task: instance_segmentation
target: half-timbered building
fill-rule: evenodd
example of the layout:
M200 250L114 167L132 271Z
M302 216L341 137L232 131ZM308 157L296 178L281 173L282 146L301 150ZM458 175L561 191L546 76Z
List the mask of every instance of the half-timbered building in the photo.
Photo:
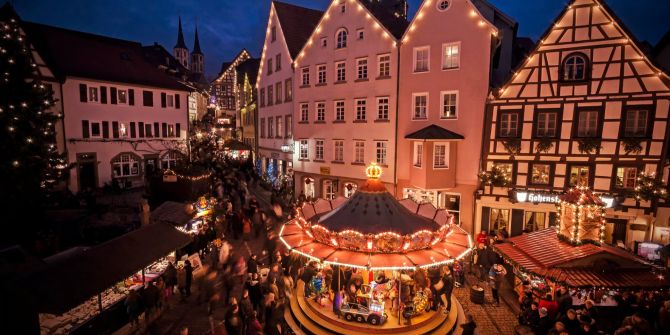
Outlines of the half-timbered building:
M511 235L542 229L555 224L557 195L572 187L588 187L601 194L610 206L607 210L607 228L605 239L608 243L623 243L630 247L637 241L653 239L654 226L657 222L657 201L641 201L634 196L643 173L667 176L664 166L668 149L668 111L670 104L670 78L656 67L639 47L635 39L604 2L596 0L572 0L538 42L536 48L520 66L506 84L491 96L487 109L482 157L482 186L476 204L476 230L505 230Z

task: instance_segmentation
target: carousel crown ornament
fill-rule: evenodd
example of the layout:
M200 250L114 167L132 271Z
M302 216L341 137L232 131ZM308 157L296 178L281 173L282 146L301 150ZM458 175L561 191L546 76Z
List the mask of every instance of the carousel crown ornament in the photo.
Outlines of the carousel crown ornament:
M375 162L372 162L371 164L367 166L366 171L366 176L370 179L379 179L381 176L383 171L381 167Z

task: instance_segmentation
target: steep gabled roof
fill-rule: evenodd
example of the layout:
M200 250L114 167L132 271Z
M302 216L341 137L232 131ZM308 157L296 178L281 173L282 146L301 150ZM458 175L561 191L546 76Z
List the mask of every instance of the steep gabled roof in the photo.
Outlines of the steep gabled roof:
M221 69L219 73L214 80L216 80L220 78L223 74L225 72L241 57L245 54L251 57L249 52L244 48L232 59L234 60L230 61L227 61L222 63Z
M255 86L256 81L258 74L260 63L260 58L250 58L239 64L236 69L238 73L237 79L239 84L243 84L244 80L244 73L248 76L251 86Z
M196 26L195 31L194 45L193 49L192 54L198 54L203 55L202 51L201 50L199 41L198 30Z
M140 43L40 24L28 22L24 22L22 26L27 35L28 40L32 43L46 63L59 79L64 80L66 76L71 76L132 84L136 84L180 90L186 90L185 86L179 83L177 79L163 72L145 58L144 51Z
M409 25L409 22L404 18L395 16L389 7L384 5L379 2L375 1L367 1L363 0L359 2L365 6L368 10L396 39L400 39Z
M406 139L439 140L437 139L445 140L460 140L464 139L464 136L449 130L433 124L419 130L410 134L405 136Z
M296 57L309 38L319 22L323 14L322 11L306 8L278 1L272 1L281 26L288 49L292 59Z

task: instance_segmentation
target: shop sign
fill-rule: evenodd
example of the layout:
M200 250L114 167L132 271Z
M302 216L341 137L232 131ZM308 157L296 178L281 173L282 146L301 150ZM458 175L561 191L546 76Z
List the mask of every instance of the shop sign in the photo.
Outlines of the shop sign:
M322 166L321 168L320 166L320 174L323 175L330 175L331 173L330 167L326 166Z
M279 153L272 152L271 154L271 158L275 159L279 159L280 155L279 157Z
M544 203L559 203L560 199L559 198L559 194L546 192L538 192L520 191L516 191L515 197L518 202Z

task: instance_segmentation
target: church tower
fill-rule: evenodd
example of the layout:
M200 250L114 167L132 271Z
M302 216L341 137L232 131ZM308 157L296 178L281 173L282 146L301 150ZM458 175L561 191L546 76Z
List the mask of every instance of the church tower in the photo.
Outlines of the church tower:
M179 18L178 37L177 42L173 49L173 55L184 67L189 68L188 62L189 60L189 52L184 41L183 33L182 28L181 18Z
M196 73L204 73L204 55L201 50L199 42L198 31L196 26L195 32L195 36L193 50L191 54L191 72Z

